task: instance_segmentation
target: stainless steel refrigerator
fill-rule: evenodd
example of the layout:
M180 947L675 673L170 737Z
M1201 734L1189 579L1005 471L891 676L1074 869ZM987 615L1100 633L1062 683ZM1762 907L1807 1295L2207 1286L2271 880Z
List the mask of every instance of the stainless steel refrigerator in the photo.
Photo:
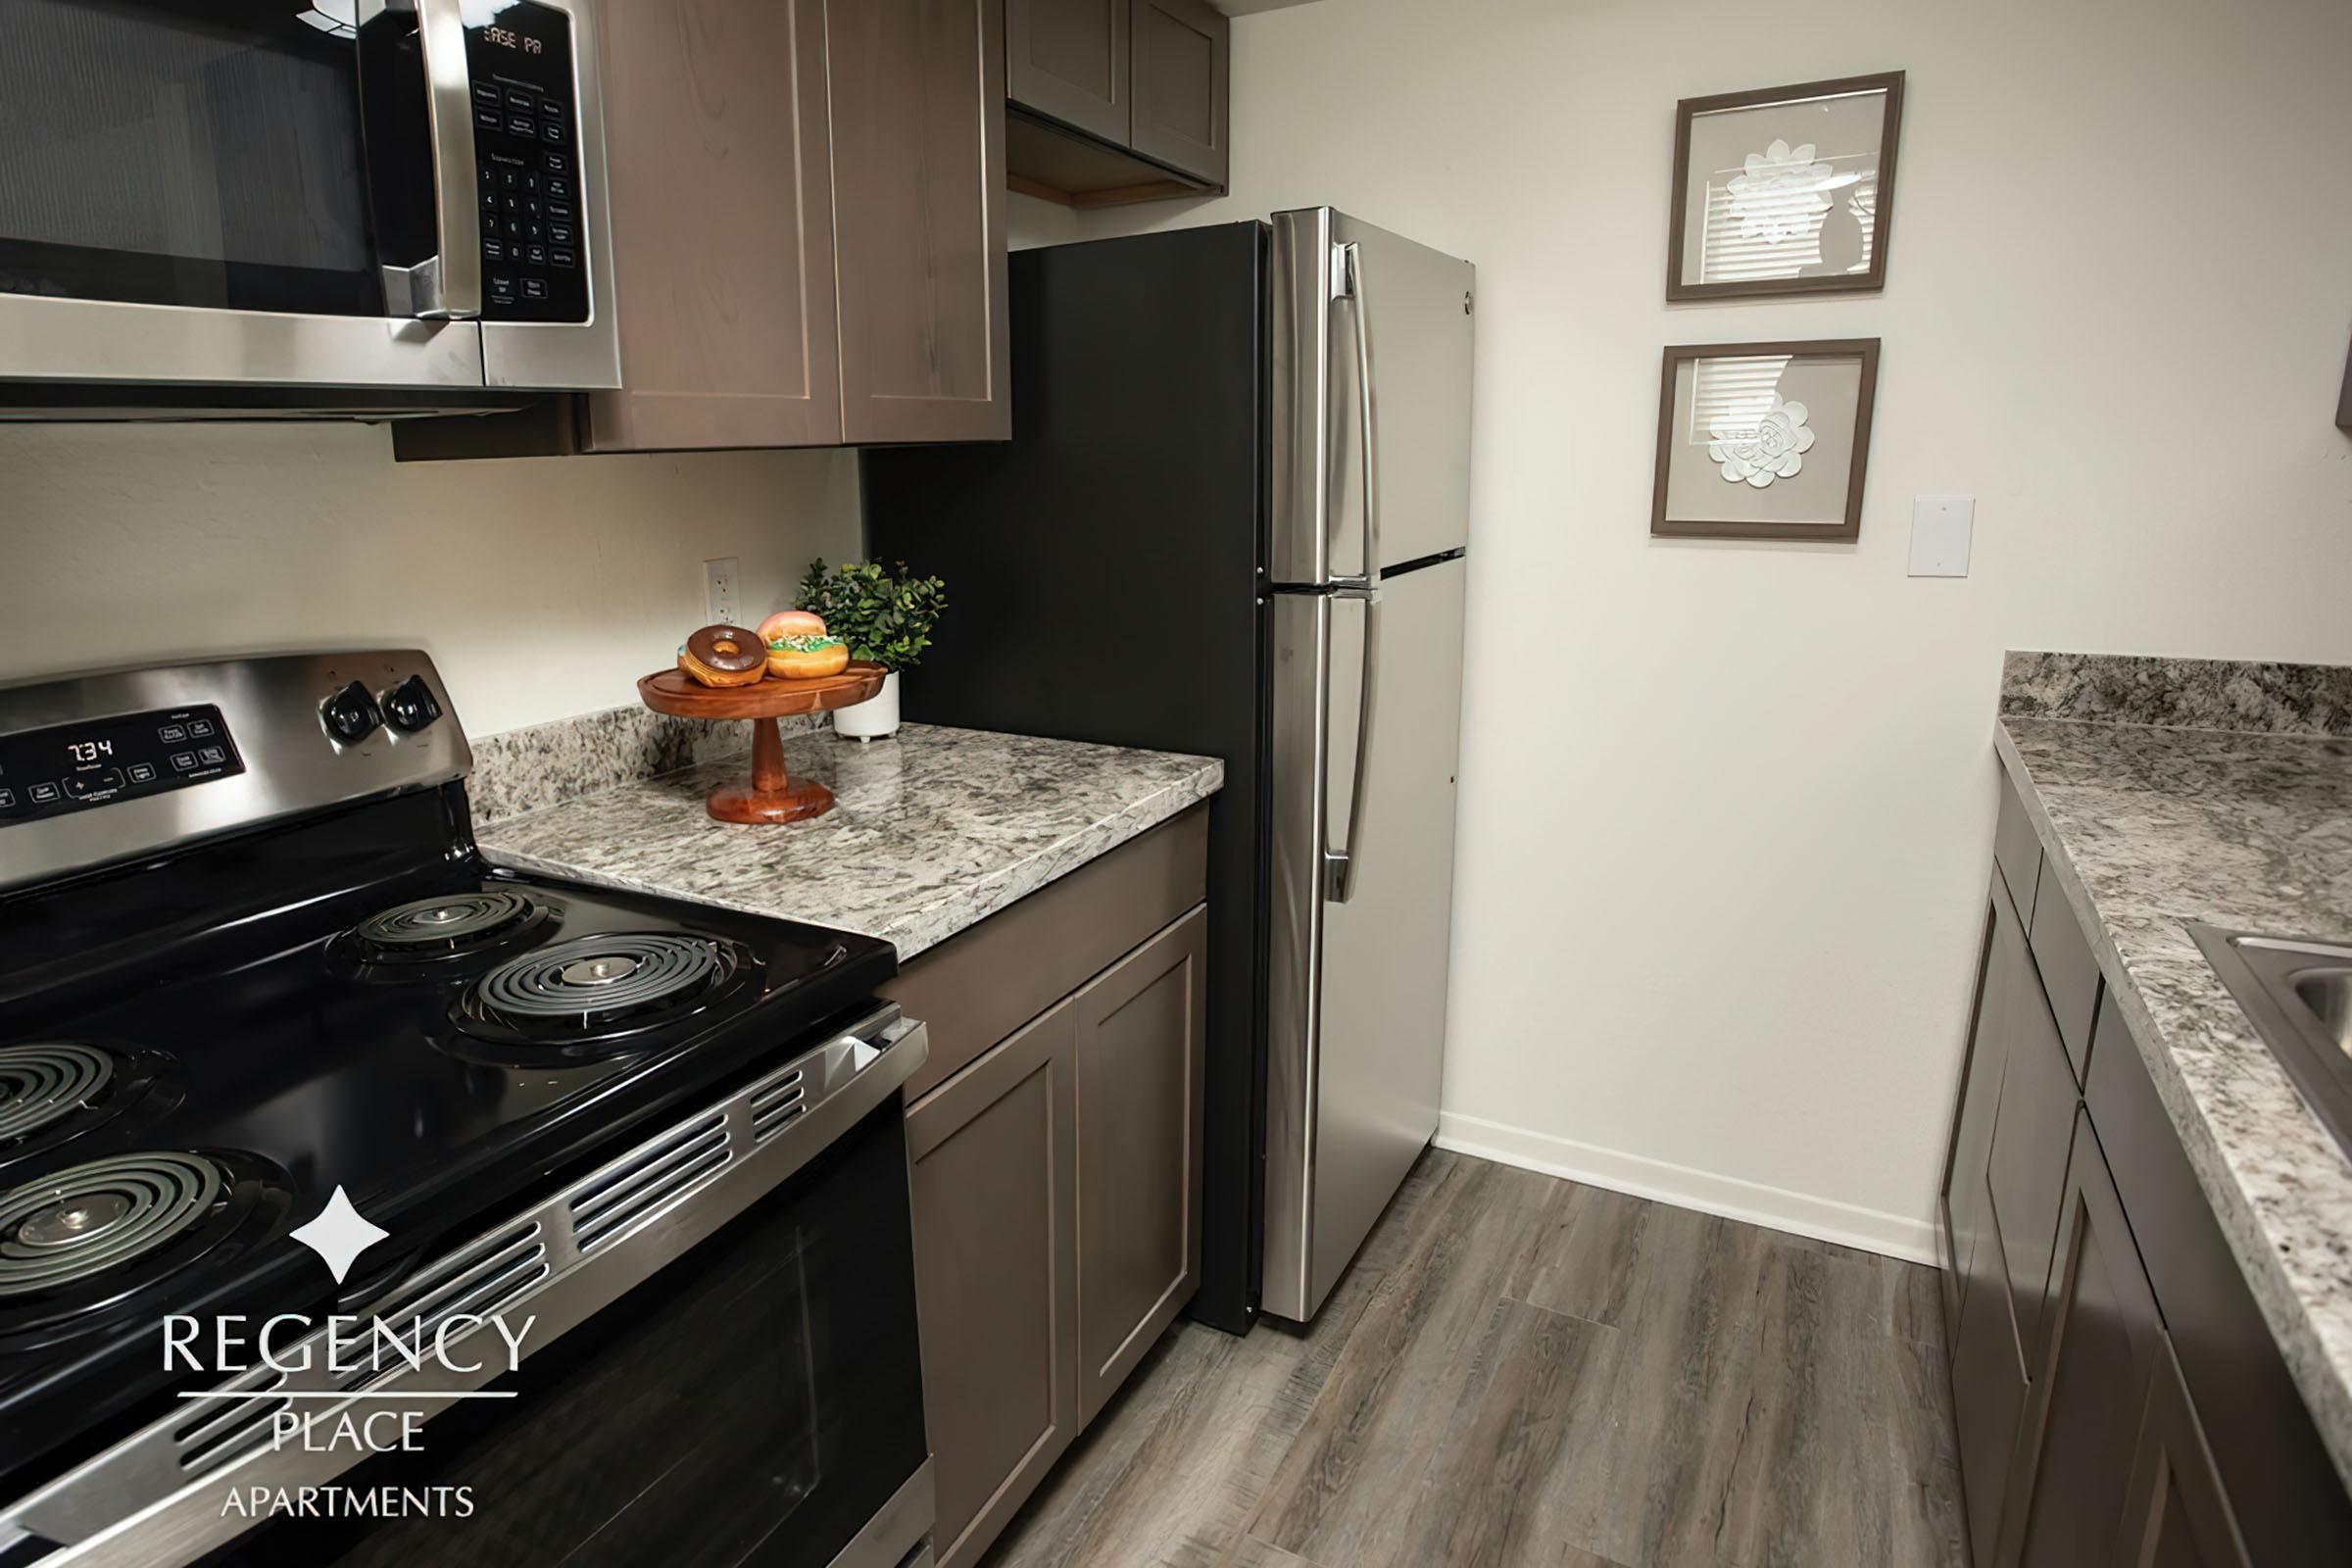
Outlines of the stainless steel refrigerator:
M1202 1283L1194 1315L1239 1331L1260 1310L1302 1321L1318 1310L1436 1128L1445 1027L1466 561L1474 272L1471 265L1324 207L1231 224L1014 253L1010 272L1014 437L1005 445L868 452L861 483L869 553L946 577L952 604L932 653L905 684L909 718L1223 756L1228 784L1211 806L1209 1040Z

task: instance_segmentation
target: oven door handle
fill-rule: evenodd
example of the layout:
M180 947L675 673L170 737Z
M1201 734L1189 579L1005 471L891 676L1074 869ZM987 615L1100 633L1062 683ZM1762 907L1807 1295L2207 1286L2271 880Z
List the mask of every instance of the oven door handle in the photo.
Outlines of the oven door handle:
M429 146L429 213L433 250L415 262L385 261L380 268L390 314L430 320L478 318L483 300L480 207L471 84L461 0L362 0L360 33L362 53L377 46L372 23L384 15L412 15L423 89L423 123ZM378 176L398 183L401 170L383 169ZM396 158L394 151L378 148L376 158ZM378 208L388 197L377 192Z

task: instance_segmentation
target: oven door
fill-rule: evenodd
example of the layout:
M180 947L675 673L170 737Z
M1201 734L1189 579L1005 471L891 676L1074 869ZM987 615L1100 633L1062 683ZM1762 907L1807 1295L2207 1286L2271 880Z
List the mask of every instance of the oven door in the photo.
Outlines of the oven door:
M245 1372L0 1512L0 1562L11 1568L146 1568L201 1562L207 1568L636 1568L648 1562L778 1568L896 1568L928 1561L934 1510L922 1400L902 1085L928 1052L924 1030L889 1004L837 1038L662 1132L378 1295L366 1315L394 1328L424 1363L370 1376L350 1347L372 1342L361 1318L346 1320L341 1353L318 1332L279 1358L300 1367ZM297 1432L277 1411L318 1412Z
M792 1181L662 1273L491 1387L515 1397L464 1401L423 1428L420 1452L379 1455L339 1478L342 1494L402 1498L393 1518L276 1518L204 1561L206 1568L410 1568L432 1562L486 1568L635 1568L657 1563L734 1568L898 1568L928 1532L931 1510L919 1379L903 1109L893 1098Z
M0 71L0 375L4 378L90 383L172 382L241 386L478 388L483 385L479 220L461 0L8 0Z

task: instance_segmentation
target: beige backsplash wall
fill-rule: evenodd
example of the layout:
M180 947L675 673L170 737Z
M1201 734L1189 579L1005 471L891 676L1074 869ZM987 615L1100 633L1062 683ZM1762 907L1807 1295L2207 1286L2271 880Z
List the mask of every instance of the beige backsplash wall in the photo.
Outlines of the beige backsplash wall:
M741 561L743 613L754 618L788 603L793 581L811 556L846 557L858 551L857 467L848 453L744 453L395 465L385 427L330 424L228 427L0 426L0 681L121 662L310 646L422 645L437 661L468 731L480 734L632 702L634 677L670 660L683 634L705 621L702 561L730 555Z

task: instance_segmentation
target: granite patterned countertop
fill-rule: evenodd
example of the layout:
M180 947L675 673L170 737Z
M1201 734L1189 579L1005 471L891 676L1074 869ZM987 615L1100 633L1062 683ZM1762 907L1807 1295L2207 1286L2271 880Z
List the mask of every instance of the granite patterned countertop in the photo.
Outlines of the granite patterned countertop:
M851 744L822 730L785 738L788 771L826 784L836 794L836 808L817 819L774 827L714 822L703 807L710 786L748 774L745 755L619 784L482 826L477 841L494 861L577 880L815 923L889 939L905 960L1214 794L1223 784L1224 763L1214 759L912 724L889 740Z
M2309 1108L2188 935L2187 921L2286 937L2352 938L2352 740L2282 725L2264 733L2027 716L2037 705L2008 700L1995 746L2020 789L2067 901L2090 937L2100 967L2219 1221L2342 1475L2352 1483L2352 1164Z

